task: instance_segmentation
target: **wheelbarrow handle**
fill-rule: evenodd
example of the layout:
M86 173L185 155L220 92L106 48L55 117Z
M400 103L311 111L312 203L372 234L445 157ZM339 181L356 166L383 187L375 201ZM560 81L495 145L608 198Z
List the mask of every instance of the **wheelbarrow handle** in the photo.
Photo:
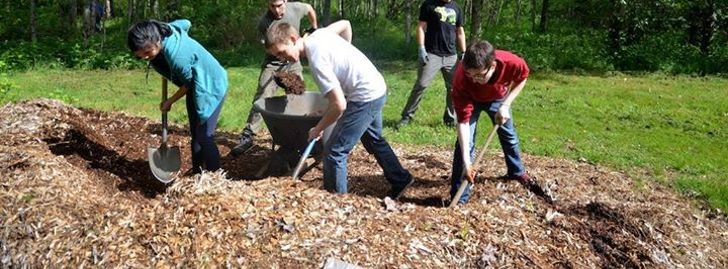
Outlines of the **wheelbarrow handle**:
M167 117L167 111L162 111L162 145L166 145L168 140L167 129L168 122ZM168 98L168 81L166 78L162 77L162 103L166 102Z
M313 138L315 139L311 140L305 149L295 169L292 174L293 180L296 180L298 177L303 165L304 164L306 159L312 150L319 138Z
M469 182L462 179L467 171L464 168L461 177L461 183L459 189L453 197L450 203L449 207L452 208L457 204L465 190L468 187L472 188L474 185ZM485 152L486 152L489 145L493 139L500 125L495 124L488 136L486 141L473 164L473 168L480 162L483 157Z

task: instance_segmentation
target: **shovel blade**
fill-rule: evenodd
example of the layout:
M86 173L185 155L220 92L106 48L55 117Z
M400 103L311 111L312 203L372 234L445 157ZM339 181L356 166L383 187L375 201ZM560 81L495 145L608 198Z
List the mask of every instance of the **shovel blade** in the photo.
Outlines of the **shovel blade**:
M181 162L180 151L178 147L167 147L163 145L159 148L154 148L152 147L148 148L148 158L151 171L155 178L161 182L166 184L173 181L175 174L180 170Z

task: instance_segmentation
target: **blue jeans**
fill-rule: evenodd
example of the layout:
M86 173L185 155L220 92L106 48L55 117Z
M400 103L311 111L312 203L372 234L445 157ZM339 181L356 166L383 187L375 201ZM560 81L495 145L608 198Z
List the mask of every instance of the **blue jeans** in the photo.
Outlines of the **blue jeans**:
M217 171L220 167L220 153L214 141L214 135L221 109L224 102L224 98L206 122L200 122L199 116L197 115L195 102L191 92L188 92L188 96L185 96L191 137L191 145L192 173L200 173L203 168L208 171Z
M513 117L496 131L504 154L507 170L507 176L521 176L525 171L520 155L520 151L519 140L513 122ZM474 158L475 154L476 129L478 120L481 112L486 112L490 119L491 127L495 120L495 116L503 101L494 101L486 103L475 103L470 122L470 135L471 139L470 148L470 154L471 162ZM460 144L456 141L453 162L451 178L451 197L455 195L462 181L463 163ZM466 203L470 196L470 188L466 188L461 197L459 202Z
M404 187L409 181L412 175L402 167L397 157L382 135L382 109L386 99L386 95L378 99L367 102L347 102L347 107L339 119L330 136L325 147L324 168L324 188L330 192L347 193L348 189L347 170L347 162L349 154L359 139L367 151L367 152L374 155L379 165L383 169L385 178L395 187Z

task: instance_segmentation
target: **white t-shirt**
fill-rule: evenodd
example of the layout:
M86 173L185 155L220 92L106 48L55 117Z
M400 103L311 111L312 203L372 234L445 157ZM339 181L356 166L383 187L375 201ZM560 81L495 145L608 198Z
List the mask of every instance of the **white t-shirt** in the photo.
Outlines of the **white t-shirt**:
M306 56L309 61L313 77L322 94L326 94L333 89L338 88L342 90L347 101L360 102L366 102L375 100L383 96L386 92L386 84L383 77L372 63L362 52L329 29L323 28L316 31L304 40L304 44Z

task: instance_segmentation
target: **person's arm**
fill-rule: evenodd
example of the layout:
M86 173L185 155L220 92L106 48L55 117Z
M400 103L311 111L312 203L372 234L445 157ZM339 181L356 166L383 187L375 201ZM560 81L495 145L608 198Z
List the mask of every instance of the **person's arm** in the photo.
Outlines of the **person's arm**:
M511 86L510 92L506 97L501 106L496 114L496 123L501 125L508 121L511 117L510 112L510 107L512 103L518 96L522 90L525 86L527 79L525 79L513 86L517 82L511 82Z
M343 91L339 88L334 88L324 95L327 97L329 104L327 109L322 118L315 127L311 128L308 135L308 140L310 141L315 138L320 138L327 127L336 122L346 109L347 104L344 95Z
M456 32L457 45L459 50L464 54L464 53L466 50L466 40L464 28L461 26L462 27L457 27Z
M458 141L460 144L461 151L460 152L464 167L463 167L465 174L465 179L472 183L474 180L474 173L472 170L472 161L469 154L470 150L470 140L471 142L470 133L470 127L468 121L463 123L458 123L457 127L457 131Z
M160 110L163 112L169 111L171 108L172 104L173 104L181 98L187 94L188 88L184 85L183 85L170 97L164 102L163 101L160 105Z
M261 44L265 44L265 37L267 30L268 25L266 23L266 15L262 15L259 19L257 26L257 38L260 42Z
M425 46L425 32L427 29L427 22L425 21L419 21L416 30L416 41L419 47L424 48Z
M318 25L316 12L314 8L309 4L305 4L307 8L307 11L308 19L311 25L314 29L318 28Z
M419 21L418 25L416 29L416 41L418 45L418 56L421 63L425 63L428 61L426 48L425 47L425 32L427 28L427 22L425 21Z
M185 19L180 19L172 22L169 24L175 26L186 32L188 32L191 26L191 22L189 20Z
M352 34L352 28L350 22L347 20L340 20L338 21L333 23L327 26L326 28L332 30L332 31L340 36L348 42L351 44L353 32Z

